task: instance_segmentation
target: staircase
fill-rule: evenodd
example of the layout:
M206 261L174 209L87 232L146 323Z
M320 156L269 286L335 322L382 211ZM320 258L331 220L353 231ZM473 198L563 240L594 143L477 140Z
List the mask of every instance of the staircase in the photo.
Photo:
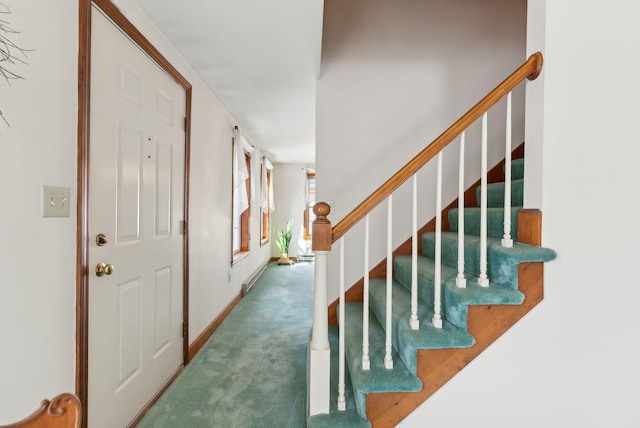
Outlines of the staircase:
M541 214L536 210L523 210L524 159L511 160L512 153L508 152L508 159L488 173L483 165L482 179L464 193L466 205L462 213L452 204L442 211L442 216L421 229L419 244L411 248L411 239L393 253L388 249L386 275L378 275L380 265L372 270L372 278L356 285L340 297L340 308L336 310L336 302L329 307L329 325L339 319L340 327L317 328L314 315L314 330L310 348L310 402L317 403L318 394L313 385L323 385L313 373L314 351L323 349L322 337L327 334L331 347L331 374L328 411L311 411L307 427L394 427L539 302L543 295L543 263L556 258L554 250L541 247ZM501 97L501 85L516 85L510 80L520 68L434 142L432 154L425 154L429 147L367 199L353 213L332 229L326 218L328 207L318 207L318 231L314 222L314 249L317 253L316 286L323 281L325 247L316 244L316 237L337 242L351 226L360 219L425 163L436 156L461 130L455 129L460 122L462 131L480 115L485 114L489 107L480 105L489 98L494 105ZM410 323L410 309L412 305L412 283L417 296L419 327ZM363 332L366 327L368 332L370 370L364 367L363 348ZM463 255L466 287L460 281L461 271L458 258ZM457 232L459 214L464 217L464 234ZM489 286L479 286L478 277L488 278ZM513 244L503 242L508 236L504 228L509 229ZM487 178L502 176L502 181L496 180L487 185ZM532 68L539 72L542 57ZM417 272L411 272L415 255ZM484 201L484 215L477 201ZM345 361L346 368L338 367L341 359ZM521 146L514 157L522 156ZM511 165L507 172L500 166ZM442 209L438 200L436 213ZM391 294L391 307L386 307ZM320 307L328 307L321 299ZM362 321L364 316L368 317L368 324ZM424 154L424 160L415 161ZM411 280L417 274L417 283ZM322 291L315 296L322 298Z
M441 280L443 329L436 328L430 323L433 317L435 232L421 234L422 255L418 257L418 285L420 330L411 330L406 308L411 307L411 255L398 255L393 258L393 306L392 327L394 369L384 369L385 339L386 278L375 278L370 280L369 307L369 333L371 370L362 371L362 303L345 303L345 345L346 361L353 404L360 420L354 419L352 412L338 412L336 408L332 415L319 415L310 418L308 426L369 426L368 417L380 415L385 418L373 426L393 426L415 408L407 409L394 418L388 411L380 408L387 402L397 403L399 396L419 395L428 382L427 391L435 392L433 379L447 375L442 367L423 367L419 371L419 354L425 350L449 350L449 355L456 355L454 350L468 348L473 350L461 353L463 360L480 352L473 347L487 347L486 338L479 344L473 331L487 326L469 326L469 313L475 309L491 312L494 305L519 305L510 312L525 314L536 302L533 296L525 296L532 286L542 288L541 275L538 284L522 284L526 290L519 289L519 282L527 281L531 275L519 279L519 271L526 267L534 269L541 263L556 259L554 250L518 242L511 248L503 248L499 240L503 235L504 203L504 181L487 185L488 207L488 269L491 285L487 288L479 286L475 280L478 275L479 257L480 211L476 208L465 208L465 264L469 264L466 289L456 286L458 244L457 229L459 210L455 208L448 210L448 222L451 230L442 233L442 273ZM522 210L524 178L524 158L512 162L512 200L515 206L511 209L512 236L516 239L518 235L518 215ZM337 327L329 331L332 340L332 349L335 356L333 365L337 365ZM368 393L377 393L378 409L367 409L367 397ZM488 319L502 325L505 317L499 315ZM492 331L496 339L509 327ZM441 373L418 373L430 369ZM529 300L524 307L525 298Z

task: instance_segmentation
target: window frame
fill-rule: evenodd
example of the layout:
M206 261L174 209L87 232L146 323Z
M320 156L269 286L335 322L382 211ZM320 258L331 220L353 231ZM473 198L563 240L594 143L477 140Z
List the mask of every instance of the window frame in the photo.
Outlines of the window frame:
M261 207L261 246L262 246L268 243L270 238L270 231L271 199L271 186L270 186L272 177L271 170L267 168L265 162L264 157L261 166L262 170L261 179L262 182L263 177L266 177L266 183L261 183L263 189L266 189L266 195L261 195L266 202L266 214L265 211L265 207Z
M240 214L239 221L240 236L239 240L240 244L239 248L235 248L235 219L233 215L235 200L233 174L232 175L232 205L231 252L232 266L250 253L250 217L252 203L251 198L251 179L252 175L251 166L251 154L243 149L248 176L245 180L245 184L247 193L248 208ZM232 158L232 169L233 167L233 160L236 156L236 151L235 147L236 139L233 137L232 142L233 153Z
M315 194L316 176L315 172L306 172L307 199L306 203L306 207L303 214L303 239L308 241L312 239L312 223L315 219L315 215L313 212L313 205L315 205ZM313 180L313 186L314 190L315 191L311 192L310 180ZM309 201L309 197L313 192L313 201Z

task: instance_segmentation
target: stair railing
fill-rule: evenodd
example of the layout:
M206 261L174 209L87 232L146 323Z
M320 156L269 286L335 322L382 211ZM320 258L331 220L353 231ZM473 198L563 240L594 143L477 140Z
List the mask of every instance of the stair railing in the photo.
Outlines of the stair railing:
M411 329L419 329L417 301L417 172L431 160L437 156L436 227L434 295L432 325L442 329L440 269L441 245L442 179L442 151L460 135L458 242L458 271L455 282L458 287L465 287L464 260L464 168L465 132L476 120L482 118L481 144L480 239L480 260L478 284L488 288L487 260L487 111L506 96L507 100L507 119L505 149L505 179L504 234L502 245L506 247L512 246L510 213L511 209L511 93L523 80L535 80L542 70L543 56L537 51L523 64L367 198L333 227L327 217L331 209L326 202L319 202L313 207L317 219L313 222L312 239L312 249L315 254L315 275L313 327L309 351L310 366L308 403L310 416L330 412L330 350L328 336L328 312L327 297L328 257L333 243L341 240L340 268L339 327L339 369L337 410L346 410L345 393L344 309L345 305L344 286L344 235L361 220L365 219L365 241L362 370L370 369L368 334L369 236L369 213L386 199L388 203L387 234L386 330L384 368L393 369L391 326L392 310L392 245L391 241L393 193L409 179L413 179L412 263L411 308L407 308Z

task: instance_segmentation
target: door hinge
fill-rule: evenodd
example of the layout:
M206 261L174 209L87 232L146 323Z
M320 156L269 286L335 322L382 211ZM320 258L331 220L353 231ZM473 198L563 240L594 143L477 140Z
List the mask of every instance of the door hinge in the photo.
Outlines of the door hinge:
M186 325L187 324L183 323L182 328L182 336L183 338L186 337L187 333L186 329Z
M184 117L183 120L183 131L186 132L187 130L187 123L188 125L187 117Z
M181 220L180 223L180 233L181 235L185 235L187 232L187 221L185 220Z

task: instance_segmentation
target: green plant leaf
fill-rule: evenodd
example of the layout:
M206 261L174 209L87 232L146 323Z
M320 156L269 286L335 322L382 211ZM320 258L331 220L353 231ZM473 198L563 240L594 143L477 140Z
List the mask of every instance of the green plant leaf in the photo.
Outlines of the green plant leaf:
M276 245L281 255L282 254L288 254L289 249L292 235L292 231L293 219L289 219L284 229L276 228L274 229L276 237Z

